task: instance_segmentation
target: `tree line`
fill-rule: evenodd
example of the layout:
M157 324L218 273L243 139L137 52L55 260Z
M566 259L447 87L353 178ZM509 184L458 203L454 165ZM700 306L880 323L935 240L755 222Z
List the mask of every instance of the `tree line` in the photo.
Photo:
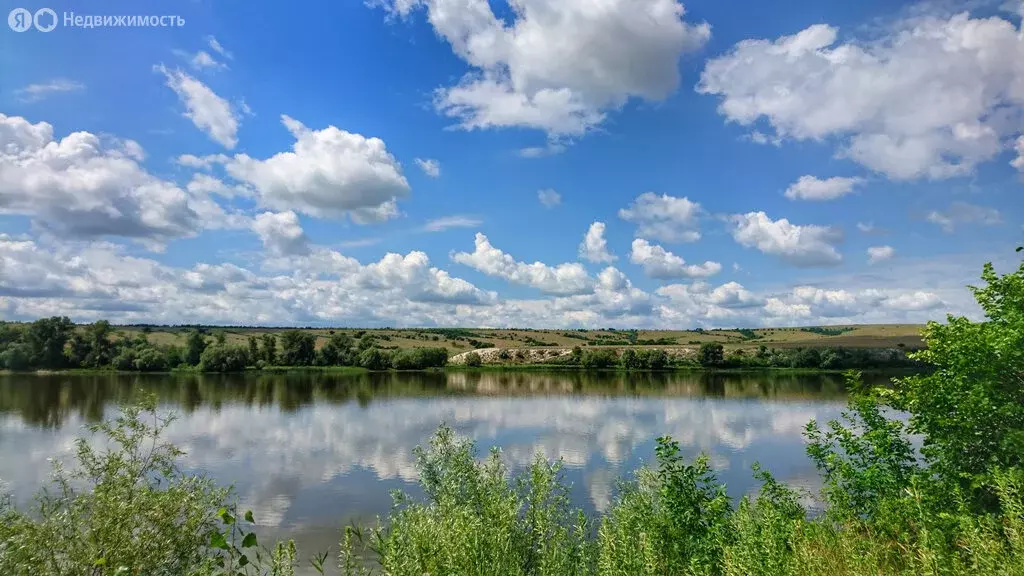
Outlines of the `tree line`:
M114 369L124 371L157 372L191 368L206 372L236 372L251 368L260 369L275 366L355 366L375 370L410 370L444 366L448 359L447 349L438 347L395 350L382 347L374 335L365 333L357 340L344 333L331 334L327 342L317 350L315 334L298 329L286 330L278 335L267 333L249 336L245 345L229 344L223 331L216 331L212 335L203 329L189 330L183 346L152 343L145 331L134 334L117 333L108 321L102 320L79 328L68 317L51 317L26 324L0 323L0 368L12 370Z

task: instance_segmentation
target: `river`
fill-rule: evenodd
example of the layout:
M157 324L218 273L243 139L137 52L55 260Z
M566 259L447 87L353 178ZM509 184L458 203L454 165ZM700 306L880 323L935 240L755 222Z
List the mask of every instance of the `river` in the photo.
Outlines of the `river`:
M505 372L392 373L343 375L306 373L220 376L0 375L0 477L16 503L25 505L48 478L51 457L71 461L75 438L85 433L84 425L117 414L117 406L145 389L157 394L162 405L179 415L167 432L167 439L184 450L183 468L207 473L223 484L234 484L242 507L252 509L265 537L293 536L302 555L337 546L341 527L352 521L366 522L388 511L394 488L417 494L414 447L426 442L442 421L477 441L482 455L490 446L500 446L512 471L522 470L538 450L550 458L562 458L574 503L591 512L607 509L617 481L641 465L652 462L655 439L664 433L679 440L688 458L706 452L731 496L739 497L757 488L749 467L758 460L782 480L813 492L818 488L817 473L805 454L802 430L810 419L825 421L838 417L846 402L841 377L827 374L741 373L587 374L578 372Z

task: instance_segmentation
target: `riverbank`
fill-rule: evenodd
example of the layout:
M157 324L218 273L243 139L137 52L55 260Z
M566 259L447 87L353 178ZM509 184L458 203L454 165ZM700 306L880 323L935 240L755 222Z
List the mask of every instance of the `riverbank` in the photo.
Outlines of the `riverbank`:
M129 376L136 375L235 375L284 374L290 373L313 374L320 373L342 375L401 373L435 373L444 372L467 373L536 372L639 374L664 373L700 373L743 374L770 373L800 375L828 374L835 375L843 374L847 369L796 368L786 367L728 367L676 366L657 369L629 369L621 367L591 368L562 364L517 364L511 363L479 366L451 365L440 367L406 370L375 370L354 366L272 366L260 368L249 368L239 371L217 372L204 372L195 367L163 371L152 371L146 372L110 369L28 370L24 371L0 370L0 375L27 375L50 376L70 375L74 376L105 375ZM891 374L904 373L908 374L917 373L917 369L904 367L879 366L861 368L860 372Z

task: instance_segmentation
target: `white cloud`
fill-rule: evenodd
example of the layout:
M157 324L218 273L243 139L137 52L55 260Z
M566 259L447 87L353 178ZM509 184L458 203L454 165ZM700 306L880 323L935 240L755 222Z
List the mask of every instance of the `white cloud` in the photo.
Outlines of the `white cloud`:
M1024 172L1024 134L1017 139L1016 144L1016 151L1017 157L1011 161L1011 165L1022 172Z
M895 250L890 246L885 245L883 246L875 246L867 248L868 259L869 264L873 264L891 259L895 255Z
M609 252L606 239L604 238L605 224L601 222L592 223L579 247L579 257L593 263L610 263L618 258Z
M260 238L267 249L273 254L282 256L307 254L309 250L308 239L299 221L298 215L293 211L278 213L265 212L256 216L252 225L252 229Z
M794 200L803 200L820 201L837 199L852 192L855 186L863 181L859 178L833 177L823 180L809 175L804 175L799 178L797 182L788 187L785 193L785 197Z
M869 221L868 223L858 222L856 226L858 230L864 233L872 233L875 229L875 225Z
M186 186L187 190L195 194L215 194L226 198L230 198L238 196L245 197L250 196L252 191L240 185L229 185L219 179L207 174L197 172Z
M429 259L424 252L414 251L403 257L399 254L392 253L386 254L379 262L365 266L359 278L360 285L372 289L402 289L411 301L468 304L481 304L495 300L494 293L485 293L465 280L451 277L448 272L429 266Z
M534 146L521 148L518 152L519 156L526 158L537 158L556 155L566 151L566 143L557 139L552 139L544 146Z
M192 67L198 70L209 69L226 69L227 65L214 59L208 52L201 50L200 51L191 56L190 63Z
M174 91L186 108L185 117L189 118L195 126L204 132L212 139L230 150L236 146L239 117L228 102L219 96L203 83L180 70L170 70L161 64L154 68L166 77L166 85Z
M651 237L668 243L687 242L695 242L702 237L697 229L699 216L703 213L701 206L685 197L679 198L664 194L659 196L650 191L637 197L629 208L619 209L618 216L622 219L637 225L636 236Z
M946 178L971 172L977 164L992 159L1002 151L1004 138L1019 130L1019 119L1024 111L1024 33L1010 21L999 17L975 18L963 13L946 18L925 15L894 24L883 37L870 41L852 41L837 44L838 29L824 24L815 24L793 35L770 40L746 40L736 44L730 52L707 62L697 91L721 96L719 112L729 120L748 127L763 118L781 139L826 141L833 138L841 144L837 152L893 179Z
M415 158L415 162L422 170L426 175L432 178L436 178L440 176L441 171L439 161L432 159L425 159Z
M708 261L700 265L686 265L685 260L660 246L650 244L647 240L637 238L632 243L630 261L641 266L648 277L659 279L695 278L705 278L718 274L722 268L720 263Z
M428 19L435 31L451 45L453 52L474 69L456 85L436 90L434 105L440 113L456 119L463 129L514 127L536 128L552 135L581 135L604 121L607 112L618 109L631 97L660 101L673 92L679 84L678 60L683 53L700 48L711 35L708 24L691 25L683 21L684 9L676 0L610 0L599 7L587 0L570 0L554 3L543 0L521 0L511 3L512 17L508 25L494 14L486 0L466 0L453 4L447 0L380 0L390 13L405 17L414 9L425 5Z
M561 195L556 191L552 189L543 189L538 191L538 199L543 206L550 208L561 204Z
M474 217L459 215L443 217L429 221L424 227L424 230L428 232L440 232L452 228L471 228L480 226L483 223L481 219Z
M80 82L62 78L57 78L44 83L32 84L15 91L21 101L26 102L35 102L43 99L50 95L85 90L85 85Z
M44 122L33 124L21 117L0 114L0 213L24 215L60 235L76 238L95 238L109 235L139 239L154 248L171 239L195 235L204 227L233 224L223 210L204 193L184 191L175 184L150 175L138 162L145 154L134 141L104 140L88 132L74 132L59 140L54 138L52 125Z
M567 295L588 293L592 291L594 283L582 265L577 263L565 263L555 266L549 266L541 262L535 262L531 264L516 261L512 256L491 245L487 237L478 232L475 236L475 249L473 253L459 252L451 255L454 261L471 267L485 274L502 278L508 281L533 287L547 293Z
M837 264L843 261L834 244L842 239L839 231L830 227L811 225L794 225L784 218L773 221L763 212L749 212L751 213L733 215L729 219L733 226L732 233L734 239L743 246L756 248L764 253L775 255L792 264L799 266L824 266Z
M208 170L213 166L219 164L223 164L229 161L229 157L223 154L206 155L201 157L190 154L182 154L174 160L176 164L183 166L200 169Z
M481 290L431 265L424 253L390 254L366 265L332 250L311 246L307 253L283 254L268 248L264 261L251 271L229 263L197 263L186 269L167 266L150 259L130 256L123 247L101 242L92 244L16 239L0 233L0 295L5 319L30 319L66 313L78 322L104 318L123 323L143 322L290 325L404 326L492 326L664 328L694 327L779 326L862 323L907 323L944 318L946 313L980 315L965 284L976 278L979 255L966 258L945 257L920 262L905 258L899 275L871 273L831 277L790 287L753 290L733 281L715 287L703 281L664 286L651 295L635 287L621 271L608 266L592 282L590 292L533 299L511 299ZM497 274L540 283L551 274L523 271L525 265L514 262ZM996 261L997 269L1012 269L1017 263Z
M260 194L260 203L275 210L290 210L316 217L336 217L348 213L356 223L380 222L398 215L396 199L408 195L409 187L399 164L388 151L384 142L378 138L369 138L330 126L321 130L312 130L284 114L281 120L296 139L291 151L279 153L264 160L254 159L245 154L237 155L226 164L226 171L236 179L251 184Z
M229 59L233 59L233 54L225 49L217 40L213 35L207 37L207 41L210 48L223 57Z
M1001 224L1002 220L1000 213L995 209L971 204L964 202L953 202L945 213L937 211L932 211L925 217L928 221L940 226L945 233L952 233L958 225L970 225L993 226Z

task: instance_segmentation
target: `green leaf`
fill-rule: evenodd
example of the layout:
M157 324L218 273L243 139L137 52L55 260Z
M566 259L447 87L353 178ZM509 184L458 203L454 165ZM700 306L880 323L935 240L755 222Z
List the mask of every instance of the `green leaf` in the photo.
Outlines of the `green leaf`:
M252 511L250 510L245 513L244 517L247 522L251 523L255 523Z
M93 567L99 567L104 566L108 563L105 557L101 557L101 558L96 559L93 564Z
M238 563L240 567L243 567L249 564L249 560L246 555L242 554L239 559Z
M250 532L243 538L242 545L243 548L247 548L252 547L257 545L257 538L255 533Z
M210 546L213 548L218 548L226 551L229 547L225 538L224 535L218 532L211 533L210 542Z

